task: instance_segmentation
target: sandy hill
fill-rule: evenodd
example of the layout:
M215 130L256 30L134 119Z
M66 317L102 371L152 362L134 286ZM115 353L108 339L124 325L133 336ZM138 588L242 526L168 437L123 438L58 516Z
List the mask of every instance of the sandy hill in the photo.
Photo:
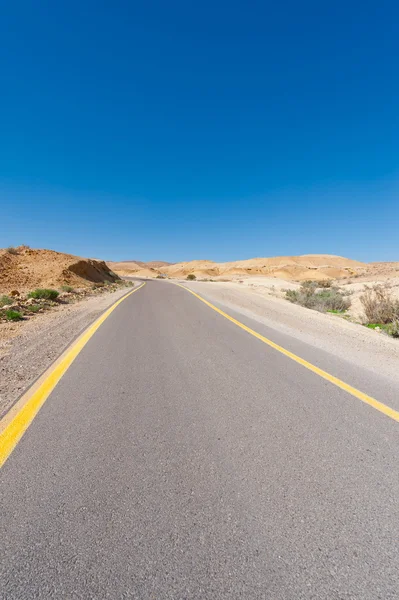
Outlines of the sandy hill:
M87 259L55 251L39 249L32 249L22 246L12 250L0 249L0 293L7 293L13 290L26 291L41 287L58 287L65 284L75 287L85 287L95 282L114 281L120 278L108 268L105 262L92 259Z
M299 281L307 279L319 280L329 278L341 278L353 276L364 272L367 267L365 263L333 255L319 255L290 256L267 258L259 258L223 263L217 263L206 260L185 262L172 265L163 269L170 277L185 278L188 274L192 273L199 277L228 277L236 275L263 275L288 280Z
M230 278L236 276L267 276L292 281L300 281L308 279L320 280L325 279L337 279L363 275L367 272L368 264L335 255L310 254L299 256L289 256L266 258L256 258L223 263L219 263L209 260L197 260L172 264L160 261L154 261L147 263L136 261L110 262L108 264L112 270L122 276L155 277L161 273L165 273L172 278L185 278L190 274L195 274L197 278Z
M141 261L124 261L118 262L108 261L107 264L111 270L121 276L156 277L159 273L164 272L164 268L172 264L164 261L151 261L146 263Z

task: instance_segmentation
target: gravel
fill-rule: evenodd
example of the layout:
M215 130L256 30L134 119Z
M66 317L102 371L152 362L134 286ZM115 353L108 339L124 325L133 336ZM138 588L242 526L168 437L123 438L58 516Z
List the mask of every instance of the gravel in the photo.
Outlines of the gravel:
M131 290L124 288L114 292L83 299L75 304L67 305L62 305L50 311L38 315L26 322L6 323L0 324L0 418L5 413L34 381L38 378L78 335L113 303Z

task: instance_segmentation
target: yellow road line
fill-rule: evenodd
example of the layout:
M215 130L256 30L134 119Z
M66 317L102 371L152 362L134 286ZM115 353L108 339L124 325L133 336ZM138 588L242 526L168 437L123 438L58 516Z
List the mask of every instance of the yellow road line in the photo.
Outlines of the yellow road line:
M383 403L353 387L345 382L314 365L282 347L253 330L215 306L188 288L180 284L176 284L192 294L212 309L242 329L274 349L338 387L394 420L399 422L399 412L391 408Z
M41 377L21 398L10 410L0 422L0 467L3 465L25 432L48 397L74 360L101 325L109 316L125 299L143 287L144 283L117 301L84 332L71 347L66 350Z

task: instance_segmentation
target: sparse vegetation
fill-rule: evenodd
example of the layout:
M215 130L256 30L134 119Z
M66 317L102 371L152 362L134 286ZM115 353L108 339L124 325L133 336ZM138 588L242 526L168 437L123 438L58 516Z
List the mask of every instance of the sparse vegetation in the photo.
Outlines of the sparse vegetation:
M18 250L15 247L9 246L6 250L9 254L16 255L18 254Z
M375 285L372 287L365 286L365 292L359 297L368 323L380 323L387 324L399 319L399 300L393 299L389 288L381 285Z
M319 288L319 282L307 280L302 283L301 287L297 290L287 290L286 295L286 299L293 303L322 312L333 311L337 313L343 313L349 308L351 303L347 293L343 292L340 288L334 287L325 287Z
M35 313L36 313L42 308L44 308L40 305L30 305L27 310L30 312Z
M11 310L5 310L5 316L7 320L11 321L15 321L22 320L23 316L21 312L14 310L9 309Z
M191 273L187 275L186 279L190 281L196 280L196 278L195 274Z
M388 326L387 330L388 334L395 338L399 338L399 318L396 318L392 323L388 324Z
M67 285L63 285L62 284L61 289L63 292L72 293L74 290L72 286Z
M374 329L378 328L384 331L393 337L399 337L399 300L392 297L390 289L386 286L379 285L375 285L371 287L365 286L365 290L360 298L364 311L366 319L365 325L370 328Z
M10 305L13 303L13 299L10 297L6 295L2 295L4 296L0 296L0 308L6 306L6 305Z
M45 289L37 288L37 289L29 293L28 296L29 298L40 299L52 300L56 300L59 295L58 291L54 289Z

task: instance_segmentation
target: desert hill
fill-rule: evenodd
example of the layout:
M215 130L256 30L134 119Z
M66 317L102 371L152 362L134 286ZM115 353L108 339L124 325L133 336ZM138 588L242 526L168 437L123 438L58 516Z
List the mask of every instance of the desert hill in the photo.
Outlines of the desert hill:
M26 291L41 287L58 287L62 285L70 285L74 287L85 287L97 283L107 281L112 282L119 279L119 276L112 272L105 262L92 259L87 259L72 255L44 249L33 249L23 246L16 248L0 249L0 293L7 293L13 290Z
M164 272L166 267L172 264L164 261L151 261L146 263L138 260L132 261L128 261L124 261L118 262L108 261L107 264L111 270L121 276L130 277L128 276L147 277L155 277L159 274Z
M311 254L312 255L275 257L269 258L257 258L221 263L217 263L210 260L197 260L172 264L158 262L148 263L144 266L138 261L134 262L108 263L111 269L123 276L131 275L149 277L163 273L172 278L186 278L188 274L193 274L198 278L229 278L235 276L244 276L251 275L272 277L292 281L300 281L308 279L316 280L345 278L363 275L367 272L368 264L342 257L333 255Z

